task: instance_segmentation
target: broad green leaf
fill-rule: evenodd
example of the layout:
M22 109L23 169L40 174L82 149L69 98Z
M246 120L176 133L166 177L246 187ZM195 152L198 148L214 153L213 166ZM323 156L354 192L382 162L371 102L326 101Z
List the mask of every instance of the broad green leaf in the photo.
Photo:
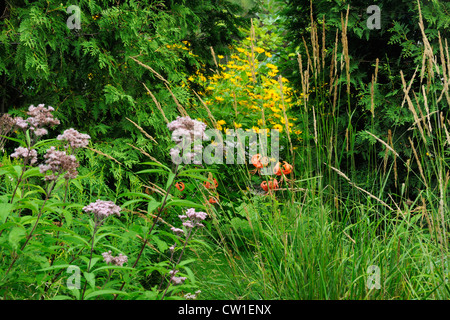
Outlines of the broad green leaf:
M169 175L166 185L165 189L167 190L168 188L172 183L174 178L175 178L175 174L171 172L170 171Z
M2 137L15 142L19 143L21 146L26 147L27 147L26 142L22 140L6 136L0 135Z
M75 185L75 186L81 193L84 189L83 187L80 180L78 179L71 179L70 183L74 185Z
M11 246L15 249L17 249L18 245L21 240L25 238L26 233L24 228L22 227L14 227L10 232L8 238L8 240Z
M187 200L175 199L177 200L172 200L166 204L166 207L172 206L187 207L200 208L206 210L206 207L203 205Z
M34 167L30 169L29 169L25 172L24 173L22 179L24 179L35 176L44 176L44 174L40 173L39 169L38 167Z
M72 213L66 210L64 210L63 213L66 223L67 227L70 227L73 221L73 217Z
M153 197L144 193L134 192L126 192L121 194L117 197L133 196L143 198L150 200L156 200Z
M5 203L0 203L0 221L1 223L5 223L6 220L13 210L14 205L13 204Z
M45 271L49 271L61 269L66 269L71 265L67 264L62 264L60 265L55 265L48 267L37 270L39 272Z
M70 235L64 234L66 235L60 235L61 239L65 241L66 242L70 242L79 244L83 244L88 247L90 247L90 245L84 238L77 235L76 234Z
M159 202L155 200L156 201L152 201L148 203L147 213L151 213L160 206L161 202Z
M153 236L152 239L156 244L156 247L157 245L159 251L164 252L169 248L169 246L166 242L162 240L157 236Z
M126 202L121 205L121 208L125 208L130 205L136 203L147 201L146 199L133 199L135 200L130 200Z
M46 140L41 140L37 142L34 144L34 148L42 147L46 145L49 145L54 144L54 142L58 140L55 139L44 139Z
M94 289L95 289L95 274L87 272L83 272L83 274L89 285Z
M7 223L0 224L0 231L8 228L11 226L16 225L16 223L14 222L5 222Z

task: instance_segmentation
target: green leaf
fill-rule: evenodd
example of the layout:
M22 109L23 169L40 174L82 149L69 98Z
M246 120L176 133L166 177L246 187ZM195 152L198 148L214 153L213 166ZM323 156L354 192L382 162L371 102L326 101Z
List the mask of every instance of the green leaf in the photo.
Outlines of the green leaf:
M59 265L55 265L41 269L37 270L38 272L47 271L62 269L66 269L71 265L67 264L63 264Z
M161 167L165 169L167 170L165 171L171 172L171 169L168 167L162 164L155 162L144 162L140 164L150 165L153 165Z
M128 295L128 293L122 291L110 289L106 289L104 290L100 290L92 292L86 295L85 298L87 300L94 297L101 295L112 294L119 294Z
M19 143L21 146L26 147L27 147L26 142L22 140L14 138L1 135L0 136L2 137L15 142Z
M142 170L138 172L136 172L136 174L149 173L166 173L164 174L170 173L165 170L161 169L144 169L146 170Z
M89 285L94 289L95 289L95 275L94 273L84 272L83 273L83 274Z
M160 206L161 202L159 202L155 200L156 201L149 202L148 205L147 212L150 213L151 213Z
M54 297L53 296L52 300L73 300L73 298L69 296L65 295L58 295Z
M169 248L168 244L164 241L162 241L159 237L155 236L152 237L152 238L154 242L155 242L157 246L159 251L164 252Z
M72 213L66 210L64 210L63 213L66 223L67 227L70 227L73 221L73 217Z
M91 245L84 239L85 238L79 236L75 234L71 235L67 235L67 234L65 235L60 235L61 239L64 241L68 240L69 241L73 243L82 244L83 244L88 247Z
M22 179L24 179L35 176L44 176L44 174L40 173L39 169L38 167L34 167L24 172Z
M176 199L171 201L166 204L166 207L172 206L187 207L200 208L206 210L206 208L204 205L198 204L194 202L187 200Z
M148 200L142 199L133 199L135 200L130 200L122 204L121 207L124 208L130 205L130 204L142 202L146 201Z
M15 249L17 249L19 242L24 238L26 233L24 228L22 227L14 227L10 232L8 238L8 240L11 246Z
M121 194L117 197L123 197L127 196L128 197L133 196L141 198L143 198L154 201L155 199L151 196L144 193L134 192L126 192Z
M5 203L0 203L0 221L2 224L5 223L5 222L7 218L13 210L14 205L13 204Z
M47 145L51 145L55 143L54 142L58 140L55 139L44 139L46 140L41 140L37 142L34 144L34 148L42 147Z
M165 187L166 191L168 188L172 183L175 177L175 174L171 172L170 171L169 175L166 185L166 189Z

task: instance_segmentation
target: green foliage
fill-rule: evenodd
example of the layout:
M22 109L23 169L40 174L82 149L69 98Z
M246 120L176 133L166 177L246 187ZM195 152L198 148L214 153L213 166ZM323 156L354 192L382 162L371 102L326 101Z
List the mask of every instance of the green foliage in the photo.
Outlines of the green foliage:
M371 14L366 13L368 5L365 1L341 1L327 0L310 2L291 0L282 12L285 18L290 51L295 55L284 66L283 74L299 87L302 86L298 67L297 52L303 59L303 69L311 68L308 81L317 89L310 92L310 101L321 114L332 115L324 121L327 134L340 133L335 143L339 152L336 165L346 169L355 181L368 188L374 187L371 182L378 176L378 168L386 161L383 147L366 133L368 131L386 141L392 137L392 146L399 154L403 162L411 156L408 138L413 138L411 128L416 121L405 99L401 72L407 87L414 76L410 90L418 93L411 97L415 105L423 106L417 112L420 116L438 111L435 103L429 103L429 110L424 109L425 99L421 86L426 85L427 92L443 91L443 82L433 77L433 73L427 65L423 65L425 49L423 36L419 26L418 1L394 1L386 0L376 1L370 4L379 6L381 13L381 29L370 30L366 24ZM446 13L450 8L448 3L433 1L419 1L425 28L424 32L433 50L433 55L440 56L438 32L439 27L442 45L450 35L448 25L449 19ZM343 25L349 7L346 34L349 61L347 65L343 41ZM397 193L400 191L396 179L389 179L386 190ZM406 166L395 166L399 177L406 174ZM316 59L326 61L323 67L314 67ZM332 77L333 67L341 70L336 79ZM334 87L338 91L336 101L332 94ZM349 92L347 92L347 67L349 74ZM314 53L314 43L317 43L319 51ZM327 141L332 138L325 134L322 140ZM313 62L309 63L307 59L309 54ZM330 176L330 183L336 177ZM417 192L413 192L411 196L417 196ZM371 83L376 79L373 89ZM415 180L416 187L421 184ZM312 36L314 29L316 39ZM373 165L366 166L367 161ZM446 106L439 109L446 110Z
M187 105L192 94L185 85L188 76L203 65L208 66L213 64L208 48L213 45L219 53L226 50L232 39L241 36L237 28L249 21L236 15L241 10L239 6L223 1L125 1L118 5L111 1L78 1L81 14L81 29L69 29L66 23L71 14L65 11L70 4L54 0L46 2L17 1L7 6L6 14L0 21L0 78L2 85L1 111L21 116L24 107L39 100L54 106L64 127L76 127L90 135L94 142L94 148L113 157L125 166L121 169L107 161L98 163L107 179L121 177L117 192L125 191L130 188L130 176L122 170L130 169L142 159L142 154L128 144L136 141L138 147L160 159L167 159L167 149L169 138L165 138L167 131L158 110L143 85L148 86L162 106L163 111L168 119L174 119L176 115L176 104L160 77L164 77L181 105ZM138 129L125 118L133 120L153 136L159 136L158 145L147 143ZM189 51L175 48L183 43L189 44ZM132 57L152 68L154 72L144 68L135 61Z

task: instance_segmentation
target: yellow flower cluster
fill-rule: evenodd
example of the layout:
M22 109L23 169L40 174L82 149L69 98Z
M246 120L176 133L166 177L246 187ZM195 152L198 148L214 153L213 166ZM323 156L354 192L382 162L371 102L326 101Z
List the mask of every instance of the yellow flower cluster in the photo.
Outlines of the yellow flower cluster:
M286 123L291 133L296 119L289 115L293 102L293 91L289 84L288 80L280 75L277 66L265 61L273 55L261 47L251 47L249 38L239 47L235 48L235 52L228 57L217 55L218 70L213 75L205 77L201 72L197 72L195 81L204 88L205 102L209 106L214 115L220 119L228 119L217 121L217 128L225 132L230 128L241 128L258 132L261 128L276 129L281 132L286 129ZM280 85L279 79L281 79L283 85ZM194 81L193 77L188 80Z
M190 56L194 57L198 57L198 55L195 55L190 48L191 44L187 41L182 41L182 44L174 43L176 44L168 44L166 45L167 49L174 50L182 50L187 52Z

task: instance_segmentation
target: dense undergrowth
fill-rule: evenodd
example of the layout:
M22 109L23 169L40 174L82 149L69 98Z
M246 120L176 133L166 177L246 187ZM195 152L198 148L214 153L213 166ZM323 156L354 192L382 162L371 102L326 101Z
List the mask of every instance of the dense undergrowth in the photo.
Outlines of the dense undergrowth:
M433 48L427 36L436 34L425 28L419 0L417 9L422 45L408 51L415 55L415 72L394 74L384 57L372 61L373 72L364 80L352 66L347 34L350 8L340 11L340 23L314 18L313 10L301 45L286 41L286 26L290 23L276 1L269 1L259 14L248 20L249 25L235 26L240 38L219 47L201 42L194 35L160 25L163 36L140 43L139 53L126 41L122 72L110 59L109 75L94 72L81 82L106 77L82 92L105 93L98 105L116 103L120 109L105 112L107 126L103 127L101 112L94 117L95 127L83 126L83 117L88 117L84 106L73 123L68 122L70 112L42 104L14 111L0 119L0 145L4 151L0 169L0 298L5 299L432 299L449 299L450 293L448 282L448 147L450 143L446 110L449 106L450 59L447 41L438 35ZM195 152L221 146L227 136L234 153L236 132L263 134L265 129L274 129L267 139L280 145L279 159L252 154L250 146L246 147L246 163L239 164L196 162ZM210 10L196 3L187 9L174 6L187 24L189 16ZM194 147L189 164L173 161L186 141ZM101 18L93 15L91 28L116 15L115 9L103 9ZM97 52L92 45L82 44L91 56L106 57L108 50ZM163 10L162 21L171 21L170 11ZM140 79L130 91L125 90L133 78ZM394 89L391 101L384 91L390 86ZM128 11L136 23L141 17L133 10ZM167 56L152 59L158 49ZM294 62L297 72L283 67ZM103 82L118 80L114 86ZM211 139L209 129L217 129ZM193 140L203 138L203 145ZM290 53L289 44L297 48ZM263 174L270 167L269 175Z

